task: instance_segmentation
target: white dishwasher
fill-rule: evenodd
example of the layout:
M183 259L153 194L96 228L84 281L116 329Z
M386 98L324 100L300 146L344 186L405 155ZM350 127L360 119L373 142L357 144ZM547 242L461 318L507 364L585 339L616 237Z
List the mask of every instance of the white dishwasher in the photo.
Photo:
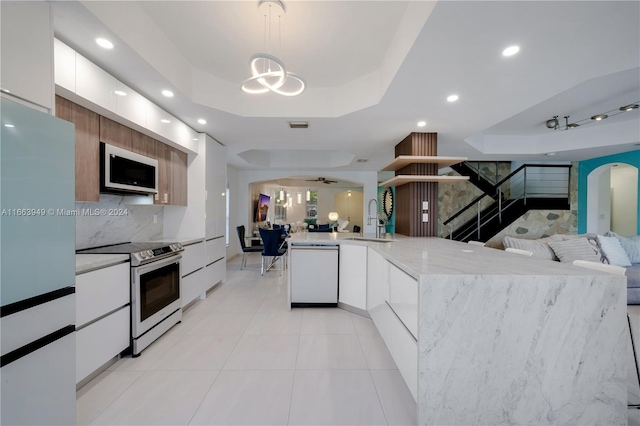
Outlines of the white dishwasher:
M315 306L337 306L338 296L338 277L339 245L321 245L294 245L290 248L291 298L292 307Z

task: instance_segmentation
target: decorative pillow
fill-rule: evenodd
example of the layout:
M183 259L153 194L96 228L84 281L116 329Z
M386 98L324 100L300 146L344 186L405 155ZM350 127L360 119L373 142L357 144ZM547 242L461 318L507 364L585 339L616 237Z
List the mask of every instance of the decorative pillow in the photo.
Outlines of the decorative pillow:
M608 260L609 264L624 267L631 266L631 262L627 254L623 248L618 238L598 235L597 240L603 256Z
M571 263L575 260L583 260L597 262L601 262L601 255L596 243L592 240L582 237L584 238L575 238L563 241L552 241L548 244L562 263Z
M616 237L619 241L622 247L628 256L631 263L640 263L640 236L624 237L617 234L613 232L608 232L604 235L612 237Z
M507 248L512 248L529 251L533 253L532 257L550 260L558 260L553 250L549 246L549 241L556 241L556 238L551 237L534 240L523 239L505 236L503 240L503 245Z

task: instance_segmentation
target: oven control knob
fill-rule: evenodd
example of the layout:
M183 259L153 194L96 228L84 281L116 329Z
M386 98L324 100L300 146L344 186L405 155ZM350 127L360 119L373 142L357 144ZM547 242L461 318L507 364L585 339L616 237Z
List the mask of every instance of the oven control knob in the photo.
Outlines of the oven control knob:
M145 251L143 251L139 253L139 255L142 259L146 259L147 257L147 255Z
M151 258L152 256L153 258L153 252L152 250L148 250L146 251L147 257Z

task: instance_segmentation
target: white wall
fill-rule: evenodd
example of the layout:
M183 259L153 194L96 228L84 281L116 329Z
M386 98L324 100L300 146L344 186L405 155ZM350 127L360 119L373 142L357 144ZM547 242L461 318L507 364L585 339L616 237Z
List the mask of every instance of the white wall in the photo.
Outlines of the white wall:
M228 261L235 255L241 251L239 241L237 237L236 227L240 225L245 224L244 217L240 217L238 207L239 203L238 184L238 170L234 167L230 165L227 165L227 179L229 186L229 191L227 195L229 198L229 243L226 254Z
M348 191L342 191L334 196L334 206L335 210L342 219L349 220L349 223L347 227L348 230L352 230L354 225L360 226L362 230L363 222L363 192L351 190L351 196L348 195Z
M638 203L637 194L638 170L635 166L619 165L616 167L612 167L610 175L611 201L611 230L623 236L628 236L637 235L637 209Z

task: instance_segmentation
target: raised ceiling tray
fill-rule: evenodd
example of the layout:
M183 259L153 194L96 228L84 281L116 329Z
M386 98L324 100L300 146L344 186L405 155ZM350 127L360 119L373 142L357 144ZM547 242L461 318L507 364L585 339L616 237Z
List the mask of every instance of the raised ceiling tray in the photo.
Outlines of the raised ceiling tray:
M382 169L382 171L396 171L408 165L417 163L428 164L437 164L439 168L447 167L467 160L467 157L455 157L433 156L408 156L402 155L395 158L392 162Z
M379 184L379 186L398 186L409 183L414 182L428 182L449 183L453 183L470 180L468 176L448 176L426 175L399 175Z

